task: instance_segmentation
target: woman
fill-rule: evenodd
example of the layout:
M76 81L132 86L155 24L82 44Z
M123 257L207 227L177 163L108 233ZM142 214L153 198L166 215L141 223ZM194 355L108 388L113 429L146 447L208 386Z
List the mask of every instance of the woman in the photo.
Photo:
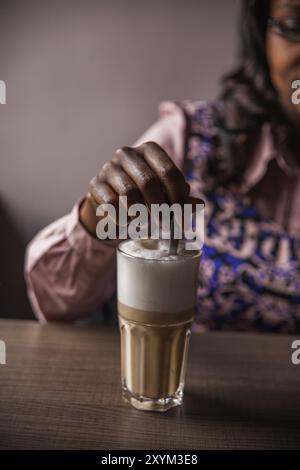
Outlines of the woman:
M120 149L91 182L88 195L74 207L71 213L44 229L29 245L26 264L26 276L29 293L35 312L40 319L55 320L72 320L92 316L113 296L115 289L115 241L100 241L95 236L96 219L95 208L102 201L116 203L119 195L128 195L128 203L144 201L148 204L166 202L183 202L189 194L204 198L206 203L206 242L201 264L201 280L198 291L198 311L193 329L208 328L292 332L300 332L300 106L292 102L292 83L300 77L300 0L244 1L241 28L241 56L239 69L223 79L223 91L219 100L208 104L203 102L161 103L160 118L133 146Z

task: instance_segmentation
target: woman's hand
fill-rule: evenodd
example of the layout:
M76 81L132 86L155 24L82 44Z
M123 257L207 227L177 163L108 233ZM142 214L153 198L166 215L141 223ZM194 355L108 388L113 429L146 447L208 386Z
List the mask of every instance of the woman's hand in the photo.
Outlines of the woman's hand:
M160 204L164 203L171 204L176 203L185 204L189 195L190 188L183 175L165 151L155 142L147 142L137 147L123 147L117 150L113 158L103 166L100 172L90 181L90 191L80 210L80 220L89 232L95 235L96 227L99 217L96 217L96 207L103 202L113 204L117 209L119 202L119 196L127 196L127 206L137 203L145 203L150 210L152 204Z

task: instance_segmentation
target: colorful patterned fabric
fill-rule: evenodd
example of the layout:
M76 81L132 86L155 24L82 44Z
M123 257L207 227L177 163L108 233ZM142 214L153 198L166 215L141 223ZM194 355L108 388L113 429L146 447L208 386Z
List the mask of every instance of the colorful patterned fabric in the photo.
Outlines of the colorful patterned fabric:
M256 330L264 332L300 332L300 239L292 235L273 221L264 219L246 194L237 194L225 187L215 187L214 172L214 162L220 150L218 142L218 129L214 127L221 109L220 103L205 104L200 102L191 106L187 103L182 104L189 117L187 140L185 175L191 186L193 195L202 197L206 202L205 214L206 238L201 262L198 295L198 308L195 325L195 329L217 329Z

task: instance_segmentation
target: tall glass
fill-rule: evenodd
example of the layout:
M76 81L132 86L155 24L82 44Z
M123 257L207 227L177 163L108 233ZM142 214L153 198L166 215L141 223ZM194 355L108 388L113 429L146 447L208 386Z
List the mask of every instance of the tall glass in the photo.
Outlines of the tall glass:
M165 411L182 403L184 386L186 364L191 327L194 317L200 252L184 252L179 255L167 256L156 258L156 250L145 242L131 240L120 243L117 255L118 287L118 314L121 339L121 364L122 392L124 399L140 410L148 410ZM147 257L142 256L138 248L140 243L149 248L146 252ZM138 250L132 249L134 243Z

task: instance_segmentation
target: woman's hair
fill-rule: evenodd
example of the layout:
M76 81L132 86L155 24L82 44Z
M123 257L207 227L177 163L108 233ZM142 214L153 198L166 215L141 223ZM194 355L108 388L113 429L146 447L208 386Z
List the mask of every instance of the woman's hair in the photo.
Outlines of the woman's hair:
M246 163L253 152L260 135L262 124L269 121L272 129L276 129L276 133L272 133L276 142L280 147L287 139L288 127L281 108L278 97L271 81L266 55L265 40L270 11L270 0L243 0L241 17L240 52L240 64L237 70L223 77L221 99L224 104L224 111L221 115L219 124L221 144L217 162L217 172L221 180L233 182L240 182Z

